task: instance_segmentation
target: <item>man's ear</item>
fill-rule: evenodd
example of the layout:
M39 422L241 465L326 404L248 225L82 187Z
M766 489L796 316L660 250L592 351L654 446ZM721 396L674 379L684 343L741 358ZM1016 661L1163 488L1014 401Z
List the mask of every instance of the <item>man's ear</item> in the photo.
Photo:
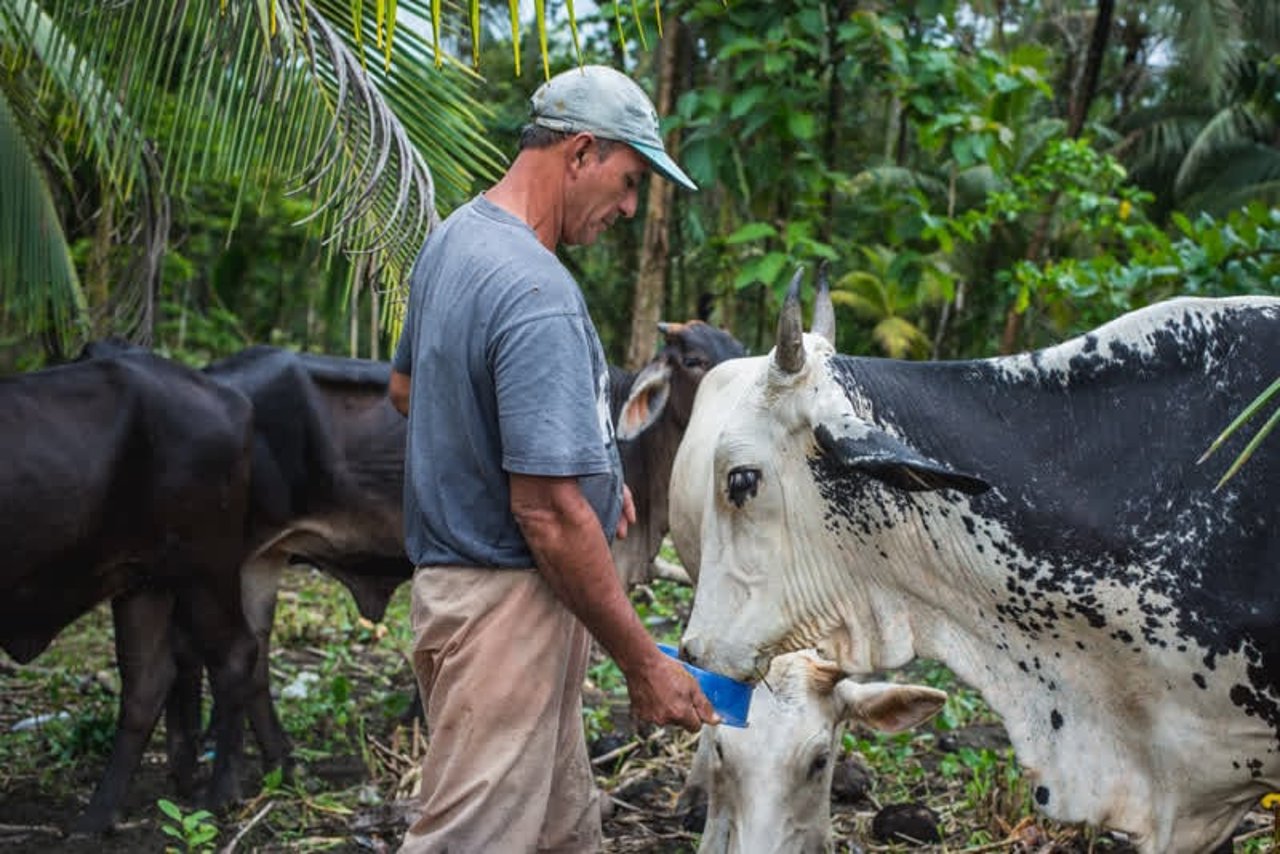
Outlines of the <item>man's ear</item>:
M579 169L587 163L588 152L596 140L593 134L586 132L581 132L570 138L568 148L570 169Z

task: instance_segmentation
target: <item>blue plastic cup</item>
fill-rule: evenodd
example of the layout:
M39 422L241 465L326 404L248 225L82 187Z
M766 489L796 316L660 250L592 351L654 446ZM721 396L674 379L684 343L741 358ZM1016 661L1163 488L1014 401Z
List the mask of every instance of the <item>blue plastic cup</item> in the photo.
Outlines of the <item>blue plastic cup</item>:
M682 665L697 681L703 692L722 719L722 723L739 728L747 726L749 709L753 690L753 686L710 671L704 670L681 660ZM658 644L659 649L671 658L679 660L678 649L666 644Z

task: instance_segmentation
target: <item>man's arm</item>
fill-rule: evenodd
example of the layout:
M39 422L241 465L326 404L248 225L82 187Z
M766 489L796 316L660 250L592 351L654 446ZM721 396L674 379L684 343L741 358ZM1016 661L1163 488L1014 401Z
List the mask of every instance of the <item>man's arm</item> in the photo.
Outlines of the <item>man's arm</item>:
M394 408L407 418L409 411L410 389L410 377L393 369L391 373L388 388L388 396Z
M659 725L674 723L694 732L704 723L716 723L720 720L692 677L677 662L663 654L643 626L625 594L613 564L611 553L594 511L583 496L576 479L512 474L510 478L511 507L540 571L552 589L613 658L625 675L634 716Z

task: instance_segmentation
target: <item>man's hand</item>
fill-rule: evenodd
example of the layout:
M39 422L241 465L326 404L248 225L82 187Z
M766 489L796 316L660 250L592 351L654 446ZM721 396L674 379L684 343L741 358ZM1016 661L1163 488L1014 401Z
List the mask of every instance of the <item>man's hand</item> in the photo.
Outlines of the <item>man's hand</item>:
M681 664L658 650L655 645L653 657L648 657L645 666L626 674L632 717L637 720L659 725L675 724L691 732L697 732L703 724L719 724L721 719L694 679Z
M636 512L632 494L628 486L624 483L623 488L623 503L622 512L617 523L616 534L616 538L621 539L625 539L628 533L630 526L636 522Z

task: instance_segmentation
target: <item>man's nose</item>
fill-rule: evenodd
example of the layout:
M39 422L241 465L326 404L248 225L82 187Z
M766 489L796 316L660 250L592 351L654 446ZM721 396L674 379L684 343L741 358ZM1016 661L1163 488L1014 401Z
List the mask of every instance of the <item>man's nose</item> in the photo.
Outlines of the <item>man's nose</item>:
M627 192L619 207L621 214L628 219L634 217L638 207L638 190L634 189Z

